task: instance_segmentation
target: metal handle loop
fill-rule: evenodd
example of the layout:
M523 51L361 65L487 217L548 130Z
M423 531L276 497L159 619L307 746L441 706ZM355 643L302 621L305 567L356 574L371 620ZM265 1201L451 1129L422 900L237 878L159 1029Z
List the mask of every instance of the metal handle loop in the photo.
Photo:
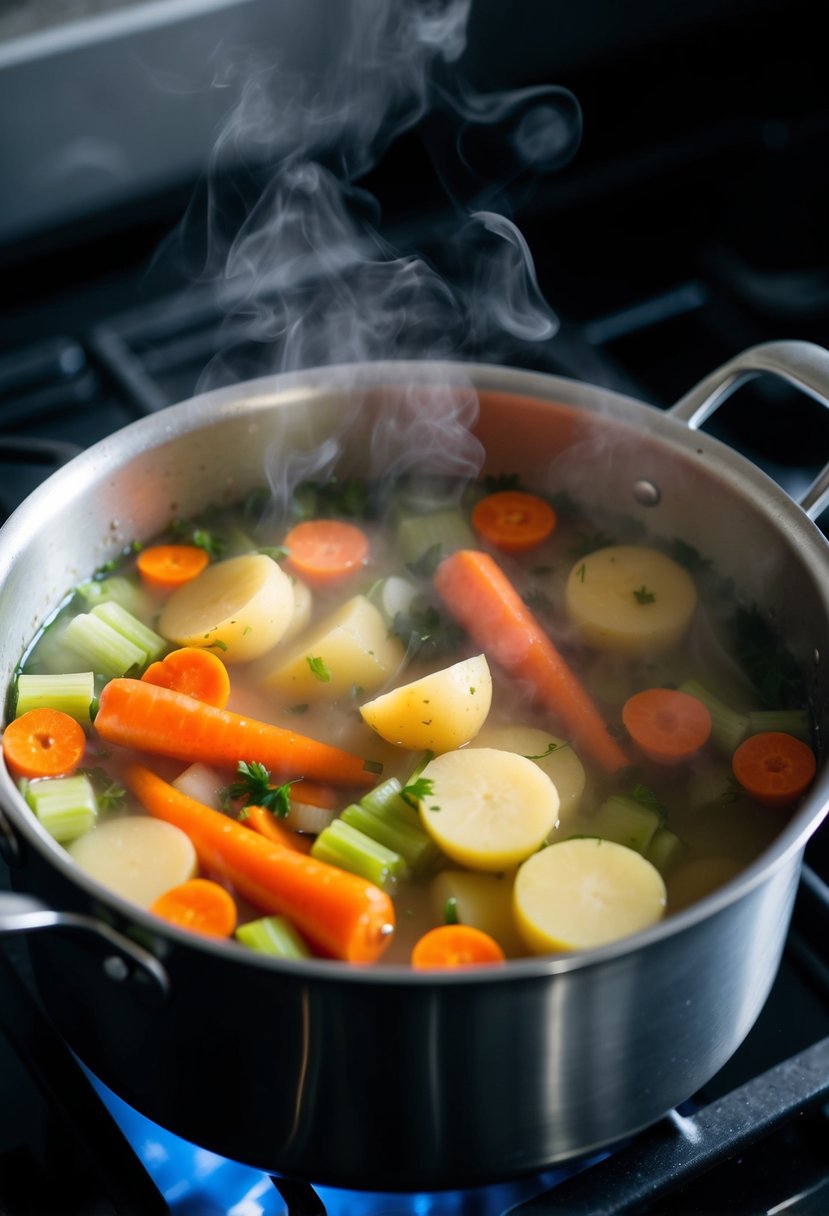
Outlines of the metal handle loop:
M147 978L156 994L165 1000L170 990L169 976L163 965L152 953L131 940L105 922L88 915L58 911L30 896L0 891L0 935L24 933L45 929L71 929L92 932L109 944L117 953L104 961L104 969L111 979L121 981L128 979L135 972Z
M829 351L815 344L801 341L778 341L758 345L743 352L706 377L667 412L693 429L698 429L723 403L742 384L758 375L772 373L811 397L824 407L829 408ZM829 504L829 463L827 463L807 490L797 500L807 515L814 521Z

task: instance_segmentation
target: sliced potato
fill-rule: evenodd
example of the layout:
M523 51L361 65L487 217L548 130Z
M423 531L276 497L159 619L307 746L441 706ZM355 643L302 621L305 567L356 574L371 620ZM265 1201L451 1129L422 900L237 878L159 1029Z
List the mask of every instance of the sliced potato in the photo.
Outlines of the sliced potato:
M530 951L537 954L593 948L633 934L659 921L664 913L666 901L665 884L657 869L637 852L614 842L591 837L579 837L555 843L528 858L517 871L514 889L514 909L517 928Z
M367 724L386 741L413 750L425 750L441 753L460 747L475 737L489 714L492 695L492 678L485 655L478 655L394 689L363 705L359 711Z
M174 591L165 604L159 619L159 630L164 637L182 646L216 647L227 663L250 661L263 655L279 642L289 627L295 611L295 602L292 581L276 562L265 554L248 554L211 564L193 580Z
M142 816L128 816L101 822L92 830L69 846L68 852L82 870L111 890L145 908L149 906L164 892L193 877L197 871L197 860L194 848L188 836L178 828L164 821Z
M554 832L567 832L578 813L586 782L585 769L579 758L567 741L541 728L530 726L491 726L487 723L469 745L474 748L487 747L512 752L529 758L541 768L553 782L558 793L560 805L558 819L554 827Z
M422 778L431 782L431 790L419 803L421 819L426 829L443 852L453 860L471 869L498 872L514 867L539 848L557 819L559 807L558 793L551 780L530 760L511 752L481 748L448 752L433 759L423 768Z
M381 686L404 663L405 651L399 639L389 635L388 627L380 611L362 594L350 599L284 652L280 651L273 665L263 678L264 686L297 702L311 702L351 696L356 688L371 692Z
M283 645L298 636L310 625L313 607L313 593L307 584L298 579L292 579L292 592L294 600L294 610L290 621L280 641Z
M585 643L597 649L629 655L657 654L676 646L689 628L697 602L696 588L690 574L670 558L656 549L638 546L610 546L590 554L576 563L569 574L565 589L565 611Z
M508 957L516 957L526 954L526 948L515 927L513 913L513 880L511 876L465 870L443 870L434 877L430 886L430 901L435 919L439 922L444 919L448 902L454 900L457 917L461 923L471 925L486 932L498 942Z

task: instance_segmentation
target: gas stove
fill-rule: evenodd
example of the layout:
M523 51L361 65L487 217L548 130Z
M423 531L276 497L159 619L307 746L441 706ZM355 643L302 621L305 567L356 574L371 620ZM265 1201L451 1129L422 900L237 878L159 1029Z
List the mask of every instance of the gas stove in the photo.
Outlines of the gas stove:
M543 46L526 3L506 16L472 4L466 67L481 87L535 84L552 66L583 107L583 144L567 165L551 171L530 163L498 197L486 188L486 166L502 147L468 143L466 169L447 204L445 168L427 119L401 136L359 184L377 202L384 247L418 257L440 274L455 275L459 198L502 205L527 244L552 326L543 339L479 328L458 334L453 357L511 364L591 381L665 409L715 367L756 342L792 337L829 345L829 256L825 229L829 100L818 35L808 36L809 5L699 4L687 29L678 15L662 29L647 4L630 6L631 31L614 28L610 10L588 4L579 22ZM20 938L0 942L0 1216L280 1216L290 1214L474 1216L776 1214L814 1216L829 1211L829 840L824 828L811 842L780 973L758 1022L732 1060L688 1103L614 1151L540 1175L486 1188L433 1195L354 1194L268 1176L191 1144L150 1123L89 1074L54 1032L30 979L26 945ZM194 192L190 180L147 189L139 198L11 240L0 248L6 290L0 303L0 516L4 519L54 469L117 428L210 386L268 374L285 364L269 330L256 330L240 301L191 276L177 257L182 216ZM796 498L807 489L829 453L829 416L817 403L760 377L737 392L706 427L758 464ZM9 882L0 850L0 886ZM601 51L590 36L602 28Z

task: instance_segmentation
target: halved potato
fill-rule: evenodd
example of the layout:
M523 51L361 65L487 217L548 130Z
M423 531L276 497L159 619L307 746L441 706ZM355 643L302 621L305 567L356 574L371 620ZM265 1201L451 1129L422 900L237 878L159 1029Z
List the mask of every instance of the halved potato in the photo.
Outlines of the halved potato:
M610 546L587 555L573 566L565 586L565 605L568 616L584 642L597 649L629 655L656 654L668 650L680 641L690 625L697 601L696 587L690 575L672 559L658 550L641 546Z
M215 647L227 663L249 661L262 656L281 640L291 622L296 609L292 581L273 559L263 554L247 554L212 564L193 580L176 590L166 602L159 618L159 631L166 639L176 642L180 646Z
M656 868L637 852L614 842L593 837L579 837L555 843L529 857L517 870L514 889L514 908L517 927L529 950L537 954L593 948L627 936L658 922L664 914L666 902L666 885Z
M386 741L413 750L427 750L437 753L450 751L470 741L479 731L489 713L492 695L492 678L485 655L478 655L394 689L363 705L360 710L363 719Z
M196 853L188 836L178 828L162 820L138 815L122 817L101 822L92 830L69 846L68 851L77 865L88 874L116 893L146 908L166 891L193 877L197 871Z
M380 611L362 594L353 597L290 646L285 654L280 650L268 672L263 677L264 687L299 702L333 700L353 695L357 689L371 692L388 680L404 661L405 651L401 641L389 634L387 625Z
M430 791L420 799L419 808L422 823L439 848L451 859L472 869L499 873L517 865L540 847L556 821L559 805L558 795L552 782L532 761L510 752L482 748L457 750L436 757L424 767L420 778L431 783Z

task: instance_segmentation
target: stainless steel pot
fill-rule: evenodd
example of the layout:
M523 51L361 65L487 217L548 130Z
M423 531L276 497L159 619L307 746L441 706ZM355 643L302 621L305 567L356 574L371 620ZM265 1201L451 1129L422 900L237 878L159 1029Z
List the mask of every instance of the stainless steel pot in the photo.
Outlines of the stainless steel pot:
M276 962L169 929L83 875L35 822L6 773L0 774L1 826L16 894L0 897L0 931L52 928L30 938L42 998L62 1035L103 1082L151 1119L220 1154L272 1171L346 1188L416 1190L480 1184L528 1173L606 1146L651 1123L710 1079L742 1042L764 1003L780 962L804 849L829 804L829 768L822 762L816 783L772 847L727 887L636 937L590 953L523 960L490 972L423 975L398 967L360 969L332 962ZM812 521L829 495L825 472L799 506L754 466L696 428L746 376L773 372L829 404L829 352L799 342L754 348L719 370L666 414L591 385L502 368L449 364L382 364L301 372L207 394L130 426L75 459L33 494L0 532L0 678L6 687L33 632L70 587L135 537L150 538L174 515L191 515L218 497L237 498L263 478L263 452L281 462L338 435L343 470L390 461L389 443L407 460L413 432L388 421L440 384L447 404L469 401L471 384L481 399L475 432L486 454L484 472L516 471L539 486L588 490L593 501L641 517L654 531L685 538L766 607L807 673L819 731L827 730L829 571L826 541Z

